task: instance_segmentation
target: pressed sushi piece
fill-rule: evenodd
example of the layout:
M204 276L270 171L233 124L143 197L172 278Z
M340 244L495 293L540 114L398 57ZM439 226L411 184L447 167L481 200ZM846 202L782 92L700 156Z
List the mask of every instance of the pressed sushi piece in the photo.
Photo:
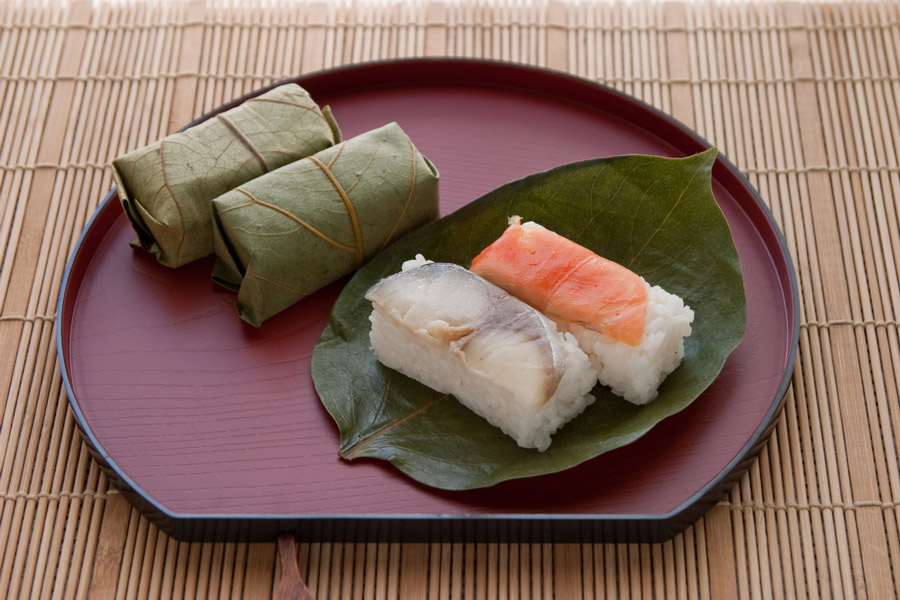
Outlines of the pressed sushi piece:
M659 385L680 363L684 354L684 338L690 335L694 314L681 298L647 282L625 267L598 255L578 244L533 222L521 223L520 217L513 217L505 232L473 260L472 271L531 305L553 319L562 330L570 332L576 337L597 371L599 381L630 402L643 405L656 397Z
M367 292L366 297L372 304L370 343L379 360L384 364L442 393L452 394L463 404L513 438L521 447L545 450L551 444L551 435L565 423L582 412L595 399L589 393L597 379L588 358L572 335L558 332L555 324L534 309L459 265L426 261L419 255L416 260L404 262L403 270L380 281Z
M647 290L641 278L621 265L601 257L584 247L533 222L522 224L520 217L511 217L509 226L500 237L473 259L471 270L526 302L557 321L583 324L630 346L638 345L642 341L647 300Z
M597 371L600 383L609 386L614 393L635 404L646 404L657 396L659 387L668 375L680 365L684 355L684 339L690 335L694 313L679 296L670 293L658 286L650 286L645 283L648 299L644 322L644 334L640 344L633 346L611 338L597 330L575 323L568 324L568 331L572 333L591 359L592 364Z

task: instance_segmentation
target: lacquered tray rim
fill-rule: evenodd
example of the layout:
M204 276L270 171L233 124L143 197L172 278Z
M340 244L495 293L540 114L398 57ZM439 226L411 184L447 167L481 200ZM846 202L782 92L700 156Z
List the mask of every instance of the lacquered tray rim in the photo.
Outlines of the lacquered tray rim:
M750 193L774 234L790 283L791 304L789 318L792 323L790 342L782 379L770 405L758 427L729 463L703 487L668 513L653 514L535 513L457 514L424 513L280 514L255 514L229 513L213 514L174 512L165 507L132 480L107 453L94 435L79 405L70 380L63 350L63 310L73 266L94 223L117 195L114 186L107 194L84 227L66 264L57 303L57 327L56 336L57 356L64 387L79 428L91 446L121 481L159 513L169 518L214 521L245 520L283 521L354 520L373 520L506 521L651 521L662 522L671 521L688 512L717 491L742 463L755 458L754 448L764 441L782 407L791 380L799 342L799 296L796 272L785 238L772 213L748 179L721 151L716 158ZM276 87L288 83L301 83L305 79L344 73L362 69L430 63L456 66L463 69L468 65L537 72L544 76L566 79L579 84L593 86L655 114L706 148L713 147L708 141L676 118L628 94L592 80L549 68L488 59L422 58L403 58L358 63L316 71L276 82L229 101L194 120L178 131L182 131L202 122L220 112ZM530 93L571 101L566 97L530 89ZM774 248L769 244L764 244L771 258ZM398 84L388 81L381 87L388 88ZM497 84L495 88L523 89ZM355 88L350 86L343 90L351 93ZM775 262L776 272L781 270ZM788 290L782 286L782 294Z

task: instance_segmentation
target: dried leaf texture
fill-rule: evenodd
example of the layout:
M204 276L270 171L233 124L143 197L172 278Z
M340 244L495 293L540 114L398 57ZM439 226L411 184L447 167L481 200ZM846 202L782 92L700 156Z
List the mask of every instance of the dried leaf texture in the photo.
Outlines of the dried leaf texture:
M133 244L154 254L162 265L177 267L213 253L210 203L216 197L252 179L340 142L339 130L329 110L319 108L307 92L297 84L285 84L195 126L113 160L114 177L120 200L139 237Z
M350 273L402 235L438 217L438 173L395 122L273 171L225 194L213 201L216 261L213 280L237 292L240 317L255 326L326 285Z

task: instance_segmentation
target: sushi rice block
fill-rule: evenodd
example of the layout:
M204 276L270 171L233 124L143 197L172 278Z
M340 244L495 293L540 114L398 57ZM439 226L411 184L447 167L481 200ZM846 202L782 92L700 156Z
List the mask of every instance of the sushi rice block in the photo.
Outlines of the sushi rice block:
M613 392L636 404L645 404L655 398L660 384L681 362L684 354L684 338L690 335L694 314L681 298L657 286L651 286L638 275L616 263L601 257L580 245L533 222L521 223L520 217L513 217L504 233L473 260L471 270L539 310L554 320L561 330L572 333L589 356L601 383L610 387Z
M595 398L589 394L597 379L588 358L572 335L558 332L554 323L529 306L459 265L427 261L419 254L416 259L403 264L403 270L380 281L367 292L366 297L372 304L370 343L379 360L384 364L442 393L452 394L464 405L513 438L522 447L546 450L551 442L551 435L568 421L582 412Z

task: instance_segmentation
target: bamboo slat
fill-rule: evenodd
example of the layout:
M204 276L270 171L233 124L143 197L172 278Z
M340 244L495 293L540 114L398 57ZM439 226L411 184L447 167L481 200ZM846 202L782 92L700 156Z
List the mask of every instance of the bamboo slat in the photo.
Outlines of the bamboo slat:
M891 1L791 4L493 0L352 2L195 0L160 3L75 0L62 3L7 0L0 8L0 309L0 596L11 598L270 598L280 573L273 544L176 543L147 522L106 481L84 447L69 413L54 350L55 302L67 257L87 219L111 184L109 159L160 137L229 99L287 76L354 62L409 56L460 56L494 58L562 70L611 85L669 112L715 143L748 175L776 216L796 264L801 295L801 346L785 410L766 449L728 498L682 535L662 544L298 544L300 573L318 598L527 599L568 598L892 598L900 585L900 273L900 6Z

